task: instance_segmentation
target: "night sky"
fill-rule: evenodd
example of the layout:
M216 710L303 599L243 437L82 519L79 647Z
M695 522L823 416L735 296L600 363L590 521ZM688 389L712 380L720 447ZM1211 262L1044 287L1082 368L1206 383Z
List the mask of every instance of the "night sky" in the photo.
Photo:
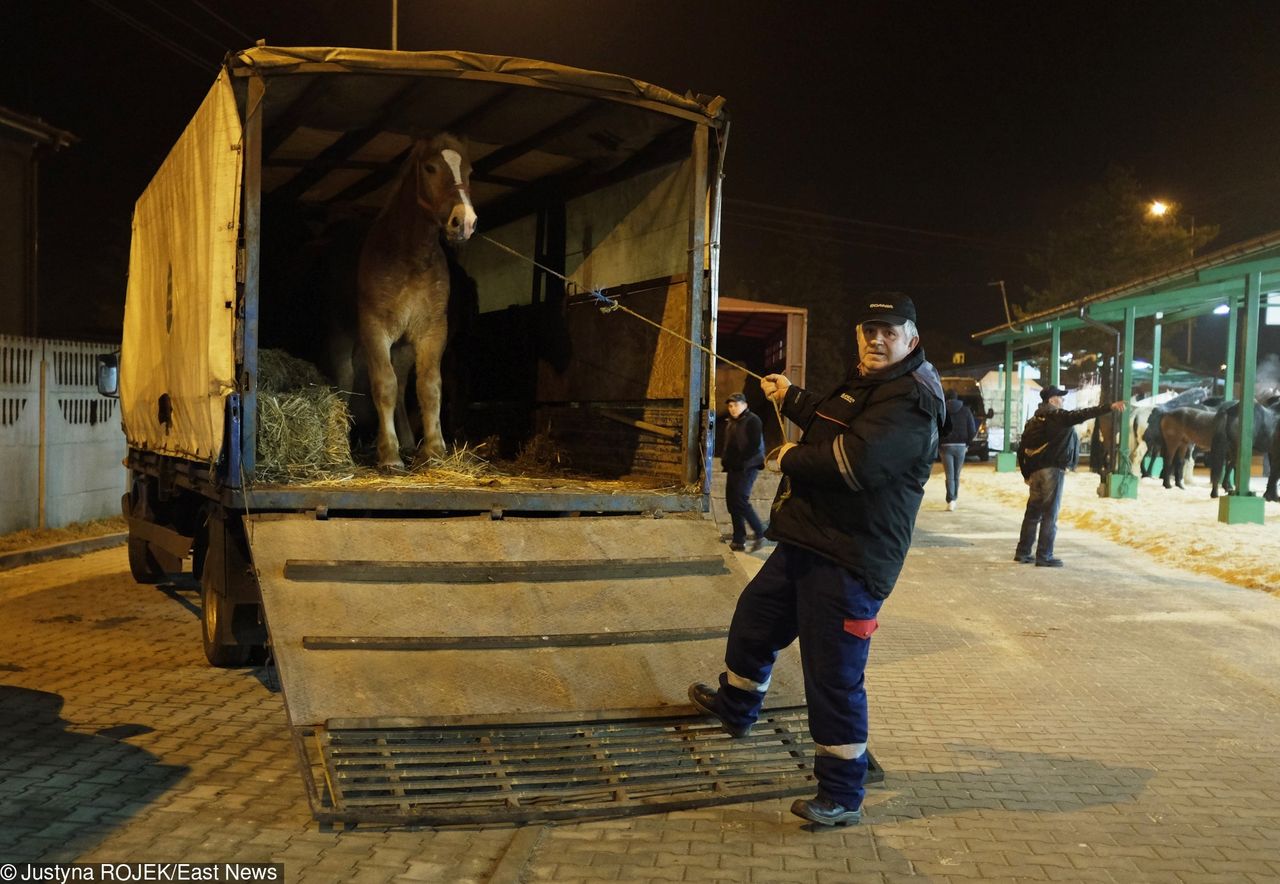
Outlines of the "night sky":
M632 76L671 89L724 95L732 118L727 165L722 294L804 304L805 295L778 282L792 266L799 289L807 278L800 267L817 251L840 262L851 291L899 287L917 298L925 333L957 340L1004 320L994 279L1004 279L1015 302L1035 280L1025 256L1065 207L1114 162L1130 167L1152 195L1176 200L1200 222L1222 225L1215 248L1280 228L1280 112L1280 6L1270 3L823 3L470 0L452 3L400 1L400 48L461 50L529 57ZM390 2L270 0L19 0L5 4L0 104L79 135L80 143L43 163L41 332L107 338L119 332L131 207L212 82L221 55L260 37L275 45L390 46ZM106 6L133 18L140 27L127 25ZM181 47L176 52L138 27Z

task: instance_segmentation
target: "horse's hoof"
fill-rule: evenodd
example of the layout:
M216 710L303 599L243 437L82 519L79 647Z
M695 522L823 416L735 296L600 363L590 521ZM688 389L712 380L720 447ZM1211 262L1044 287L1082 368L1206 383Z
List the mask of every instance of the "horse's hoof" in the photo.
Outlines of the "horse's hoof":
M387 475L405 475L407 471L402 461L393 463L379 464L377 469L380 474Z

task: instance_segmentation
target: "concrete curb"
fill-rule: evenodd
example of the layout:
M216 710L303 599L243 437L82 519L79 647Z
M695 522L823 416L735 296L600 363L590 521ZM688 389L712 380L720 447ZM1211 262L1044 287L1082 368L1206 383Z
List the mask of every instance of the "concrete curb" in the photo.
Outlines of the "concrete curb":
M0 554L0 571L40 562L77 556L82 554L126 544L128 536L127 532L123 532L53 544L31 549L21 550Z

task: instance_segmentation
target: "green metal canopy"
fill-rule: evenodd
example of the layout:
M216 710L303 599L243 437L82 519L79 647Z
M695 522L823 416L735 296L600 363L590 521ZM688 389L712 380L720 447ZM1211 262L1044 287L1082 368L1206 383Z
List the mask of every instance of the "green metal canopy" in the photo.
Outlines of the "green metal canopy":
M1258 337L1265 294L1280 292L1280 232L1275 232L1194 259L1163 271L971 335L981 344L1006 344L1005 372L1012 376L1014 351L1046 340L1051 343L1049 383L1058 384L1061 333L1092 326L1120 333L1118 360L1121 377L1121 398L1131 399L1135 372L1134 331L1138 318L1151 318L1155 326L1152 358L1152 396L1159 392L1161 326L1226 309L1228 322L1226 389L1251 392L1255 382ZM1248 491L1252 455L1253 409L1242 407L1237 491L1220 501L1219 520L1262 522L1263 502ZM1136 483L1126 458L1119 458L1116 473L1108 479L1108 496L1136 496ZM1006 385L1005 418L1005 450L997 459L997 469L1013 469L1013 451L1008 424L1011 417L1010 391ZM1124 420L1119 437L1120 451L1128 450L1129 422ZM1238 393L1235 398L1252 399Z

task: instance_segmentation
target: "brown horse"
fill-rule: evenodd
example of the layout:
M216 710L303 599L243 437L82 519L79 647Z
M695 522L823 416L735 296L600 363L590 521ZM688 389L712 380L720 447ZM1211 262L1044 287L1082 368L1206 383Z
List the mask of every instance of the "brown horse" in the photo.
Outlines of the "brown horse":
M407 378L407 359L401 359L399 378L391 350L398 344L411 348L424 436L417 457L421 461L444 454L445 445L440 426L441 384L440 364L446 342L450 273L441 241L442 233L451 243L463 242L473 234L477 218L469 196L471 166L464 143L450 134L415 141L390 199L366 236L359 256L357 310L358 339L367 364L372 399L378 416L377 451L379 469L403 470L402 451L416 448L403 417L403 393ZM400 402L402 420L394 420Z
M1160 416L1160 429L1164 447L1163 488L1171 488L1170 479L1174 479L1178 488L1183 488L1183 460L1194 457L1194 449L1198 446L1207 451L1211 450L1214 439L1216 411L1193 407L1180 407L1164 413Z

